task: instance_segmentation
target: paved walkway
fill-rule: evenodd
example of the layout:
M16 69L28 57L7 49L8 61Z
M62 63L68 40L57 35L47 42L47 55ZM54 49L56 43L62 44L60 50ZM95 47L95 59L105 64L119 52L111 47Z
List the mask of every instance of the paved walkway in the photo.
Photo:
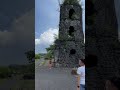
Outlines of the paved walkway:
M48 67L42 67L44 66L37 68L35 74L35 90L77 90L76 85L76 80L77 78L75 76L71 75L71 69L65 68L56 68L48 69Z

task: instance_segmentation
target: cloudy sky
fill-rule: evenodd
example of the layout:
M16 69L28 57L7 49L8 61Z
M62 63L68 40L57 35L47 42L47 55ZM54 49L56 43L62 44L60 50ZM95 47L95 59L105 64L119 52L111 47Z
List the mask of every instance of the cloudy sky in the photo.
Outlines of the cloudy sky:
M44 53L47 51L44 49L54 42L54 34L58 34L59 16L59 7L58 0L34 0L36 1L35 4L35 52L38 53ZM82 0L82 5L85 6L84 3L85 0Z
M1 65L18 64L24 64L28 63L27 59L25 55L25 51L26 52L30 50L34 50L34 29L34 17L35 7L34 0L1 0L0 3L0 67Z
M114 0L115 4L116 14L118 21L117 19L118 23L118 30L119 40L120 42L120 0Z

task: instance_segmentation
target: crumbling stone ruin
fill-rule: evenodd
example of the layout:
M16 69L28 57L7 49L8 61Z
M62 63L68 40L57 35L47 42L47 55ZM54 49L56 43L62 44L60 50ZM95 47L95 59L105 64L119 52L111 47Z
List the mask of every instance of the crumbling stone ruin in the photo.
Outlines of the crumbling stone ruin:
M85 54L86 56L89 54L95 55L97 58L97 65L94 66L89 68L86 68L86 89L89 90L104 90L105 88L105 82L108 78L115 77L119 76L120 72L120 44L118 40L118 27L116 15L115 11L115 7L114 0L96 0L93 5L94 8L92 9L96 12L93 12L96 14L94 18L93 23L90 25L86 25L86 47ZM91 1L90 0L86 0L89 1ZM94 0L91 0L92 1ZM89 15L89 12L88 13ZM91 61L92 63L92 60Z
M55 55L56 58L58 63L61 64L62 67L77 67L79 64L79 59L84 59L85 54L84 49L84 37L82 27L82 10L80 5L78 4L80 3L63 3L60 7L60 14L59 31L59 40L57 40L55 44L56 44Z

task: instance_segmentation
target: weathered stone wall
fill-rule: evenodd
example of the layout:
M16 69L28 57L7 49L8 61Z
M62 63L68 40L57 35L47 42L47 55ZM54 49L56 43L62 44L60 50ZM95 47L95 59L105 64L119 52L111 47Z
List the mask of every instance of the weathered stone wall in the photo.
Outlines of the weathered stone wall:
M79 59L81 58L85 58L84 55L85 57L84 52L85 54L84 49L84 37L82 29L82 10L80 5L71 5L65 4L67 5L61 5L60 16L59 32L59 41L57 43L57 48L59 53L58 57L58 61L62 66L63 67L77 67L79 63ZM70 17L69 14L71 9L73 9L75 12L75 17L72 19L68 18ZM72 36L70 36L69 31L71 26L73 27L72 32L70 32L74 35Z
M113 76L115 76L119 75L119 67L118 67L120 64L120 52L118 52L120 49L120 45L118 41L118 30L117 21L116 17L115 12L114 0L96 0L94 4L95 6L94 8L96 9L97 13L96 17L93 19L95 20L93 26L92 24L92 28L90 27L89 26L86 30L86 55L88 54L92 54L96 55L98 59L98 63L97 67L87 68L86 69L86 81L87 81L86 85L86 89L89 90L104 90L105 86L105 81L109 78ZM92 60L91 61L92 63Z
M82 48L84 47L79 43L81 42L69 41L65 41L67 42L61 41L62 42L58 45L60 45L59 52L60 52L59 55L60 63L63 65L61 66L74 67L78 66L78 62L79 58L84 58L84 53ZM75 53L74 55L74 51L72 54L71 51L71 50L76 50Z
M62 20L69 19L69 13L70 9L74 9L76 13L77 17L74 19L81 21L82 21L82 10L80 5L73 5L75 4L71 5L67 4L65 5L61 5L60 10L60 23L61 21Z
M60 23L60 27L59 30L60 28L59 32L60 34L59 35L59 39L62 40L71 40L69 37L68 36L69 27L72 26L74 27L75 33L74 31L74 36L75 36L72 40L78 41L84 40L83 39L83 32L81 28L82 28L81 21L79 20L74 20L72 21L68 19L64 20L62 19Z

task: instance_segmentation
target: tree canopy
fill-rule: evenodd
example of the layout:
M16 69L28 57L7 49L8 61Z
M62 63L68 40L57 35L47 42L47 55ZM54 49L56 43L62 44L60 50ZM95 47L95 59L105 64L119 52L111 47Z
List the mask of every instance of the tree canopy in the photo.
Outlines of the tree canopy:
M47 59L52 59L54 56L55 44L56 39L57 41L58 39L58 37L55 33L54 37L55 41L53 42L55 43L51 45L47 48L46 49L47 53L45 57Z
M39 54L35 54L35 59L40 59L41 57L41 55Z

